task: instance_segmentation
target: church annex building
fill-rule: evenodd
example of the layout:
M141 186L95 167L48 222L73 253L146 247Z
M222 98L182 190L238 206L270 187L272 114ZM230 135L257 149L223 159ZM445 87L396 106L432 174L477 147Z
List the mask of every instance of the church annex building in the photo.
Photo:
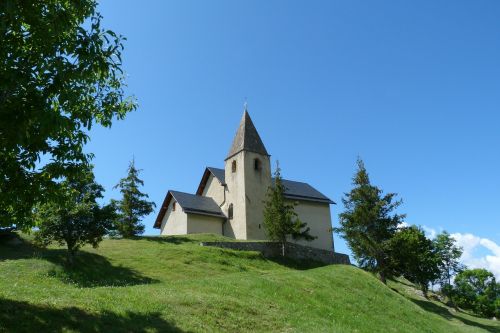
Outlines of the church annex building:
M197 233L212 233L243 240L266 240L266 235L263 224L263 211L266 192L272 182L270 157L246 109L245 110L230 150L224 162L224 169L206 167L195 195L169 189L153 226L161 230L161 235L179 235ZM282 179L286 188L285 197L297 203L295 210L301 220L307 223L311 235L318 237L311 242L300 240L295 243L334 252L330 206L334 202L307 183Z

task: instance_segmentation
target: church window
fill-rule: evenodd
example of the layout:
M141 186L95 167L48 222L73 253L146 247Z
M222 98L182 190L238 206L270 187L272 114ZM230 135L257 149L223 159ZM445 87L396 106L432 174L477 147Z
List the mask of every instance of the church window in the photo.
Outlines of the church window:
M233 160L232 163L232 172L235 173L236 171L237 166L236 164L236 160Z
M233 205L232 202L229 206L228 211L228 217L229 219L233 219Z
M254 158L254 169L258 171L262 170L261 169L261 163L260 159L256 158L255 160Z
M175 211L176 209L176 202L173 202L172 207L172 211Z

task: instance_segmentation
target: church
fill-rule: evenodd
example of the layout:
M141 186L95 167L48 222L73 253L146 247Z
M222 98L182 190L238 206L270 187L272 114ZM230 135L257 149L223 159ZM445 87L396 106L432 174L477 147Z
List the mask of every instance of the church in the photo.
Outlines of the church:
M263 224L263 208L267 190L272 181L270 157L245 107L245 110L228 154L224 161L224 169L209 167L205 169L195 194L168 190L153 227L160 229L161 235L178 235L198 233L212 233L243 240L266 240L266 235ZM330 206L334 202L307 183L283 179L283 183L286 189L285 198L296 203L295 211L299 217L310 229L310 234L317 237L314 241L298 240L294 243L334 252Z

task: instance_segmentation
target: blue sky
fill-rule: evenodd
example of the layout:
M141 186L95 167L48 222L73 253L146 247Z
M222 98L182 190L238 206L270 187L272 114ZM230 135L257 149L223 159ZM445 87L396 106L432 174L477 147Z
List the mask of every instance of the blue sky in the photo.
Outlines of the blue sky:
M487 267L500 274L500 178L500 40L500 2L496 1L308 1L147 1L103 1L99 7L105 26L128 37L123 56L129 91L139 101L139 109L109 129L95 128L86 150L95 153L96 179L107 188L107 198L118 197L117 191L111 189L125 173L129 161L134 155L145 182L145 190L159 206L169 188L194 193L206 166L222 167L242 113L245 98L254 122L273 160L279 159L285 178L308 182L340 204L343 193L349 190L357 156L363 157L373 183L390 192L398 192L405 202L400 211L407 214L407 223L424 225L430 233L444 229L457 235L462 245L471 247L469 264ZM145 218L146 234L158 234L152 226L156 213ZM347 252L346 244L336 235L336 250ZM340 205L332 206L332 218L336 226Z

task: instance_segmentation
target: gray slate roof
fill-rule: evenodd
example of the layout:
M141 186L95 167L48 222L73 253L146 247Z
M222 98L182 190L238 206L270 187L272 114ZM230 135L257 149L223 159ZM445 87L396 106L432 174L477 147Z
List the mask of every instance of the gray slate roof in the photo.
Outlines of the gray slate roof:
M265 155L269 155L249 115L246 109L245 110L235 137L234 138L232 145L228 154L227 159L233 156L239 152L243 150L257 153Z
M301 200L320 202L335 204L332 200L327 197L310 185L306 183L294 181L283 179L283 184L286 188L285 195L287 198ZM212 167L208 167L209 171L218 179L221 184L225 184L225 173L224 169L221 169Z
M285 187L285 196L288 198L293 199L310 201L323 202L332 204L336 203L327 197L310 185L306 183L294 181L283 179L282 182Z
M219 182L223 185L225 185L225 170L223 169L215 168L211 167L207 167L208 170L213 174L215 178L217 178Z
M205 215L211 215L216 216L225 217L224 213L212 198L200 196L183 192L175 191L170 191L173 197L186 213L191 213Z

